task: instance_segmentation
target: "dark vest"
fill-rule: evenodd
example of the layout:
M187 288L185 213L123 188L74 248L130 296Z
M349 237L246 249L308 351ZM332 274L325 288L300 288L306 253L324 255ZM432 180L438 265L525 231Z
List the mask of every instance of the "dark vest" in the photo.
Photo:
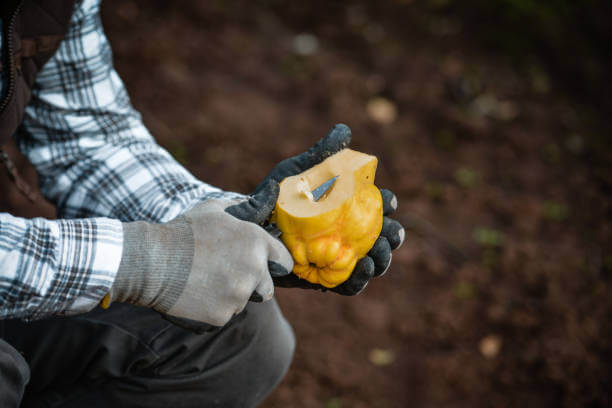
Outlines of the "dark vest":
M31 92L37 73L56 51L68 30L70 20L76 0L0 0L0 16L4 30L3 34L2 55L0 69L7 73L8 81L2 84L6 92L5 97L0 100L0 146L8 142L22 121L25 108L31 98Z

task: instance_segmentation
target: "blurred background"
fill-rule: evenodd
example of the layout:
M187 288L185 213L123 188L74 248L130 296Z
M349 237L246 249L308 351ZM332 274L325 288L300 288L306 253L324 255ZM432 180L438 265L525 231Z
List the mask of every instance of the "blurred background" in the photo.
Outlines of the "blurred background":
M113 48L117 68L146 124L162 145L199 178L230 191L250 192L278 161L303 151L327 133L334 123L343 122L353 128L353 148L379 157L376 184L396 192L400 205L396 216L408 230L403 247L394 253L392 269L355 298L280 288L276 295L297 336L297 352L289 374L263 407L513 407L603 407L612 404L612 282L612 168L610 62L611 56L610 3L605 1L465 0L325 1L294 2L105 0L103 20ZM51 204L28 205L3 176L1 203L17 215L54 217ZM20 158L19 165L34 183L33 170Z

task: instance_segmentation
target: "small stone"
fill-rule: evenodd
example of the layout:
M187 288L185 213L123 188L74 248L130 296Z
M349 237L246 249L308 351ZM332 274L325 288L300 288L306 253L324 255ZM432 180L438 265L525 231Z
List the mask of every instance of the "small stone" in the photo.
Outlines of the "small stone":
M381 97L377 97L370 100L367 105L367 112L369 117L376 122L383 124L388 124L392 123L396 120L397 116L397 109L395 104L391 101L385 98Z
M494 94L486 93L477 97L473 102L470 107L473 114L479 117L489 117L505 121L509 121L516 118L519 113L518 107L513 103L509 101L500 101Z
M501 349L502 345L502 338L497 335L488 335L482 339L479 343L479 349L482 355L488 359L492 359L496 357L499 353Z
M319 47L319 42L317 37L312 34L306 33L302 33L294 36L292 47L294 52L299 55L305 56L309 56L314 54L318 51Z

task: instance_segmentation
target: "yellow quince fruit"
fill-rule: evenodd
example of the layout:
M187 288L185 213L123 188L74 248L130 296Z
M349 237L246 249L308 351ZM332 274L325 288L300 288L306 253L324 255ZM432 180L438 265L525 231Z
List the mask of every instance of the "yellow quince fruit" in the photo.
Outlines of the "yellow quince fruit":
M382 229L382 198L379 190L374 184L374 180L377 163L376 157L349 149L344 149L328 158L319 164L298 175L285 178L280 185L280 190L273 218L282 233L281 239L290 251L295 261L293 273L310 282L330 288L335 287L349 278L358 260L364 257L374 244ZM338 175L333 186L318 201L314 201L311 190Z

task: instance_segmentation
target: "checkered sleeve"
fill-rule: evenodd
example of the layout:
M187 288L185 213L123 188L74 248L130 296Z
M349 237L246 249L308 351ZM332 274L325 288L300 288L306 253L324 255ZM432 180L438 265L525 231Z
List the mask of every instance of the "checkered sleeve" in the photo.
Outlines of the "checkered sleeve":
M57 205L59 217L78 218L97 216L110 217L124 221L145 220L162 222L170 220L207 198L236 198L236 194L223 191L198 180L157 144L143 124L140 115L131 105L125 87L113 67L111 50L102 28L99 11L99 0L85 0L76 7L69 32L57 52L39 73L32 99L26 110L24 131L19 138L19 147L38 170L41 192Z
M69 32L56 53L40 71L17 140L18 146L38 171L40 191L57 206L59 220L25 220L2 213L0 220L0 316L33 318L60 313L71 314L87 311L96 305L112 285L121 256L122 246L122 230L120 221L147 220L157 222L169 221L199 202L211 198L238 198L239 194L225 192L196 179L156 143L142 123L140 115L131 105L125 88L113 67L110 47L103 31L99 13L100 0L84 0L76 5Z
M100 218L69 220L24 219L1 213L0 221L0 318L15 318L34 319L50 315L63 314L73 314L88 311L97 305L110 288L119 265L122 249L122 224L116 220Z

